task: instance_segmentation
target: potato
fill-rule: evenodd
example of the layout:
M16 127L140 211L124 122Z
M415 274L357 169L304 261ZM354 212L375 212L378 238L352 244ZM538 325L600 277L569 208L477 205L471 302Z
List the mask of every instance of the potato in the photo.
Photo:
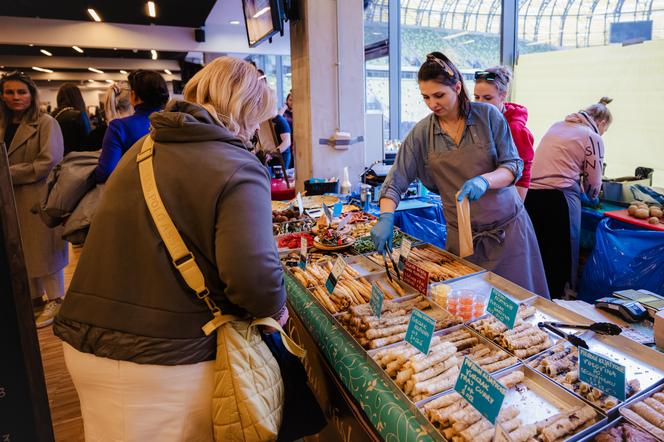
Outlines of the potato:
M654 206L649 208L649 213L651 217L656 217L660 218L664 216L664 213L661 208Z
M634 215L637 218L642 219L646 219L648 218L650 214L648 209L646 208L641 208L637 209Z
M634 216L639 207L635 204L633 204L628 207L628 213L632 216Z
M660 222L658 217L651 217L648 219L648 223L651 224L656 225Z

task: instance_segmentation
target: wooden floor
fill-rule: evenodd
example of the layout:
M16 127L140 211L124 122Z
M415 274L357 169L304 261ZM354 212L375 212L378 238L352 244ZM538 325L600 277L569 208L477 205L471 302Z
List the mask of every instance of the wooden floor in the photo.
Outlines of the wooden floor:
M50 326L38 330L38 334L52 419L55 436L55 440L59 442L84 442L83 426L78 397L64 363L61 340L52 334L52 327ZM79 251L70 249L70 264L65 270L65 287L68 287L70 281L78 259Z

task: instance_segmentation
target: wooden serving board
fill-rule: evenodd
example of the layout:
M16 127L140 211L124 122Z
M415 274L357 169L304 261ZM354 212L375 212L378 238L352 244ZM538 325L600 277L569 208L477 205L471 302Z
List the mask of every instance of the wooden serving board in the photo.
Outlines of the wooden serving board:
M629 215L627 208L622 210L611 211L605 212L605 216L627 223L641 227L646 229L660 231L664 231L664 225L663 220L664 219L660 218L660 224L656 225L652 224L649 224L647 219L640 219Z

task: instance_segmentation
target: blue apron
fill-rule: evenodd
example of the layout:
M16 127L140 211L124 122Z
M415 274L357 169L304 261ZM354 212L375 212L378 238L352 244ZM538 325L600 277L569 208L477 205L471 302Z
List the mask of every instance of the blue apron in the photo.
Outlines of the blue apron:
M470 261L507 279L530 291L548 299L549 294L544 270L538 244L531 221L524 209L523 203L514 186L510 186L500 189L488 189L484 196L470 205L474 248L474 254L466 258ZM494 171L496 166L491 146L479 137L475 125L467 125L461 138L471 136L471 143L464 143L463 149L456 146L451 149L435 149L434 124L438 124L436 115L432 115L429 130L428 154L426 167L427 181L435 185L440 194L447 226L447 236L446 247L450 252L459 255L459 242L455 195L467 180L476 176ZM443 138L442 142L451 143Z

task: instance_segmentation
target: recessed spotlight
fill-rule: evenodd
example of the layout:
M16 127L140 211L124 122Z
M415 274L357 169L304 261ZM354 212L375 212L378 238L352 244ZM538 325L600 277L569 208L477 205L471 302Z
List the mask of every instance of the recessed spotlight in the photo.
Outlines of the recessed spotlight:
M81 53L85 52L79 47L74 45L74 46L71 47L76 51L80 53Z
M118 71L122 74L126 75L127 73L128 75L128 72L124 70L123 70Z
M99 22L101 22L101 18L100 17L94 9L90 8L87 9L88 14L92 17L94 21Z
M54 71L49 69L38 67L33 66L32 69L39 72L48 73L53 73Z
M168 69L164 69L164 72L169 75L172 75L172 72Z
M88 70L92 72L100 74L104 74L105 73L101 70L91 67L89 67Z
M156 7L154 1L148 1L147 3L148 15L151 17L155 18L156 16Z
M151 55L153 60L156 60L158 57L157 51L153 49L149 51L151 52Z
M233 20L229 21L229 24L234 25L239 25L240 23L240 21L238 20Z
M47 56L51 56L54 55L50 52L44 49L40 49L40 52L45 55Z
M31 43L30 42L29 46L32 47L35 45Z

